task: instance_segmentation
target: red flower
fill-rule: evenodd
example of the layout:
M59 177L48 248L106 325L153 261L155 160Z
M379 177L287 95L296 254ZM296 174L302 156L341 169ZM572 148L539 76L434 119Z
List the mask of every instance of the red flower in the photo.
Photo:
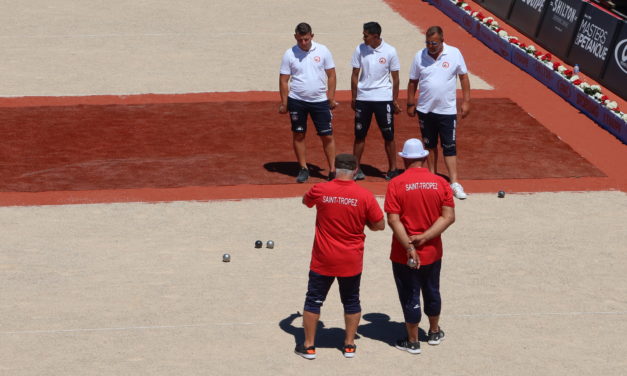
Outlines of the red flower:
M564 73L564 75L568 76L566 77L571 77L573 75L573 71L571 70L566 70Z
M554 62L553 65L553 70L557 70L561 64L560 62Z
M525 47L526 49L526 44L524 43L520 43L519 46L524 49Z
M479 19L481 20L486 17L480 12L475 16Z
M486 21L486 24L490 25L491 23L492 25L493 20L489 19Z
M603 95L600 100L603 102L609 99L606 95Z
M574 81L573 84L577 86L579 86L582 82L582 80L578 79Z
M495 31L497 33L498 33L503 29L499 28L496 28Z
M535 51L534 54L537 58L538 57L542 55L542 52L538 51Z
M618 106L614 109L612 110L616 112L618 113L621 112L619 107Z

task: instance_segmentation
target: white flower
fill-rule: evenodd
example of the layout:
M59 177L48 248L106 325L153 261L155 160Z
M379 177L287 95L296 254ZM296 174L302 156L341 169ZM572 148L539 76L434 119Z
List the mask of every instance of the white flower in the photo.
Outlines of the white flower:
M575 82L574 81L579 79L579 76L578 75L574 75L569 79L571 82Z
M584 89L589 88L590 88L590 85L586 82L582 82L580 86Z
M603 96L604 95L599 92L598 92L593 95L595 99L600 100ZM593 86L595 86L594 84Z
M531 45L527 46L527 51L532 53L536 51L536 50L535 46Z
M562 65L560 65L557 70L558 70L559 73L562 73L566 71L567 70L566 67L565 67Z
M623 113L622 115L622 119L626 122L627 122L627 113Z
M494 21L495 20L491 17L485 17L487 18L483 18L482 21L484 23L486 23L490 20Z
M506 31L504 30L500 30L498 33L499 36L503 38L507 38L508 35Z
M498 23L497 21L493 21L490 25L491 27L498 28Z
M475 11L471 13L471 16L476 18L476 16L477 16L479 12L477 11Z
M613 101L610 101L608 100L606 106L610 109L614 109L618 107L618 106L617 102Z

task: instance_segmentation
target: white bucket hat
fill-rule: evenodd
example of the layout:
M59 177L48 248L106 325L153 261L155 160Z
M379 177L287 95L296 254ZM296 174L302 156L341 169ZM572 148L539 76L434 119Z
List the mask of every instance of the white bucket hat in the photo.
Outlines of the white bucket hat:
M427 157L430 151L425 150L422 143L419 139L413 138L407 140L404 144L402 152L397 153L403 158L410 159L421 159Z

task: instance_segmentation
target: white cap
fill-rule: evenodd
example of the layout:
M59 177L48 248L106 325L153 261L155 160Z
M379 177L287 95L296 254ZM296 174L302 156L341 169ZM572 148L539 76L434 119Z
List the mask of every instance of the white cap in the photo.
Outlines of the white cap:
M427 157L430 151L425 150L422 143L419 139L413 138L407 140L404 144L402 152L397 153L402 157L408 159L421 159Z

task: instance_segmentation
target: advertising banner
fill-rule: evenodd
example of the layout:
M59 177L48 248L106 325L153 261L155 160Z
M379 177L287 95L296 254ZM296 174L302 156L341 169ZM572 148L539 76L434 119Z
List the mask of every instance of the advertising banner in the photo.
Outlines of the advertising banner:
M481 6L482 6L490 11L495 15L503 20L507 20L509 16L514 0L484 0Z
M536 35L544 12L550 1L548 0L516 0L513 6L508 23L516 28L533 39Z
M548 4L536 39L540 43L554 55L567 62L571 63L567 58L568 53L578 24L578 20L584 5L583 0L551 0Z
M615 43L608 53L609 57L609 61L601 82L605 86L627 101L627 23L622 20L620 30L616 39Z
M600 80L607 61L611 58L610 48L615 34L619 25L619 19L613 15L598 8L592 5L586 5L582 13L573 44L569 53L568 58L574 64L578 64L582 72L595 79Z

